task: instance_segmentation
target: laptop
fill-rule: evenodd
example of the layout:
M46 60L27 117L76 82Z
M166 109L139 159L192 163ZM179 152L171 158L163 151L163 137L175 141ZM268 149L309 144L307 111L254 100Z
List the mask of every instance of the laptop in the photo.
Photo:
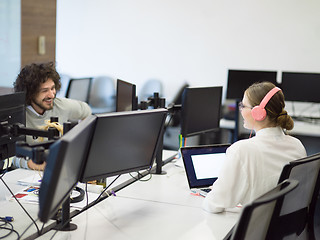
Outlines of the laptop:
M226 149L232 144L216 144L214 145L205 145L199 146L183 147L180 149L186 173L189 186L192 192L199 195L204 196L212 189L208 188L217 180L221 167L226 157Z

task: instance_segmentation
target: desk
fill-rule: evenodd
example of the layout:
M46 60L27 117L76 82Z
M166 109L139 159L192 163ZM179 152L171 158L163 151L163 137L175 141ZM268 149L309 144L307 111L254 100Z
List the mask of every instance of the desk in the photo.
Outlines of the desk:
M293 135L308 136L316 137L320 137L320 124L312 123L305 122L301 121L294 120L294 126L293 130L289 131L289 134ZM220 128L228 129L231 130L235 130L235 121L233 120L220 119Z
M52 230L38 238L39 239L83 239L109 239L113 240L140 239L152 239L156 240L173 239L198 239L201 235L201 239L222 239L236 222L239 216L237 213L231 213L213 214L205 212L201 208L203 197L191 196L183 166L180 162L170 162L162 167L168 173L164 175L153 175L149 181L138 181L117 192L117 196L110 197L73 218L71 222L78 226L77 230L70 232L57 232ZM24 226L20 224L16 226L16 220L14 223L15 229L22 232L32 222L24 217L20 210L15 206L25 221ZM31 208L35 217L37 212L35 204ZM12 206L8 206L7 213L13 215L11 211ZM1 216L4 214L2 204L0 207ZM34 228L28 232L35 232L35 228ZM144 180L148 179L149 175L142 179ZM15 204L17 203L9 202L8 205ZM31 234L25 234L25 237Z

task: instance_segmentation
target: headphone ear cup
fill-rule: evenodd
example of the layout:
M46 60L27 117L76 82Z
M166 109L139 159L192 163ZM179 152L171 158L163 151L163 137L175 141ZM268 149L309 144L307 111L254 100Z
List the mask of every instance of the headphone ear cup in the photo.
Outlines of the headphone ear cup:
M267 114L265 109L260 106L256 106L251 110L251 114L253 118L257 121L261 121L265 119Z

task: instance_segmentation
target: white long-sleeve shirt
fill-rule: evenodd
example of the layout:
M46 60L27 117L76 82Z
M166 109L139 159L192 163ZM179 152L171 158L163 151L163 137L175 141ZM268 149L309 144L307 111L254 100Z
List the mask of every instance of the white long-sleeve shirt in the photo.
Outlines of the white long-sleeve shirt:
M300 141L292 136L286 135L280 127L275 127L271 128L265 128L258 131L255 137L248 139L239 141L233 144L227 149L226 160L220 172L217 181L212 185L212 190L206 197L203 203L203 207L206 211L216 213L224 211L227 208L235 208L239 203L243 205L252 201L273 188L277 185L283 166L289 162L306 156L306 150Z

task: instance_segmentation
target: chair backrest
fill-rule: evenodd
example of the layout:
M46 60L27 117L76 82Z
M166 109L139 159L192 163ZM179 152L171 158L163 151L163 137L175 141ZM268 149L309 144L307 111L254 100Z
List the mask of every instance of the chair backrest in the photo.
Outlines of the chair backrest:
M78 79L70 79L67 90L66 95L67 99L68 98L74 99L89 103L89 99L92 82L92 78L80 78Z
M109 108L111 112L115 110L115 104L116 90L115 81L113 78L105 76L101 76L99 77L95 77L92 81L92 85L89 100L89 105L93 108L102 108L106 109Z
M61 87L59 91L57 92L56 97L61 98L62 98L66 97L67 89L69 85L69 80L70 82L71 77L65 74L59 74L60 76Z
M299 181L299 186L289 194L283 198L283 200L277 204L275 215L277 222L273 227L272 233L275 238L281 239L286 236L286 239L296 239L299 235L299 239L315 239L314 234L314 216L315 208L319 192L320 182L319 174L320 168L320 152L301 159L293 161L286 165L284 167L279 179L280 182L286 179L294 179ZM282 223L285 223L284 228Z
M153 97L155 92L159 93L160 98L161 97L163 93L163 85L161 81L156 79L148 79L143 85L139 93L139 101L144 101L148 100L149 97Z
M274 188L251 203L244 206L239 219L232 233L231 238L233 240L241 240L243 239L248 240L267 239L268 230L271 223L273 214L277 201L281 200L284 196L290 192L298 186L298 181L294 180L285 180Z

